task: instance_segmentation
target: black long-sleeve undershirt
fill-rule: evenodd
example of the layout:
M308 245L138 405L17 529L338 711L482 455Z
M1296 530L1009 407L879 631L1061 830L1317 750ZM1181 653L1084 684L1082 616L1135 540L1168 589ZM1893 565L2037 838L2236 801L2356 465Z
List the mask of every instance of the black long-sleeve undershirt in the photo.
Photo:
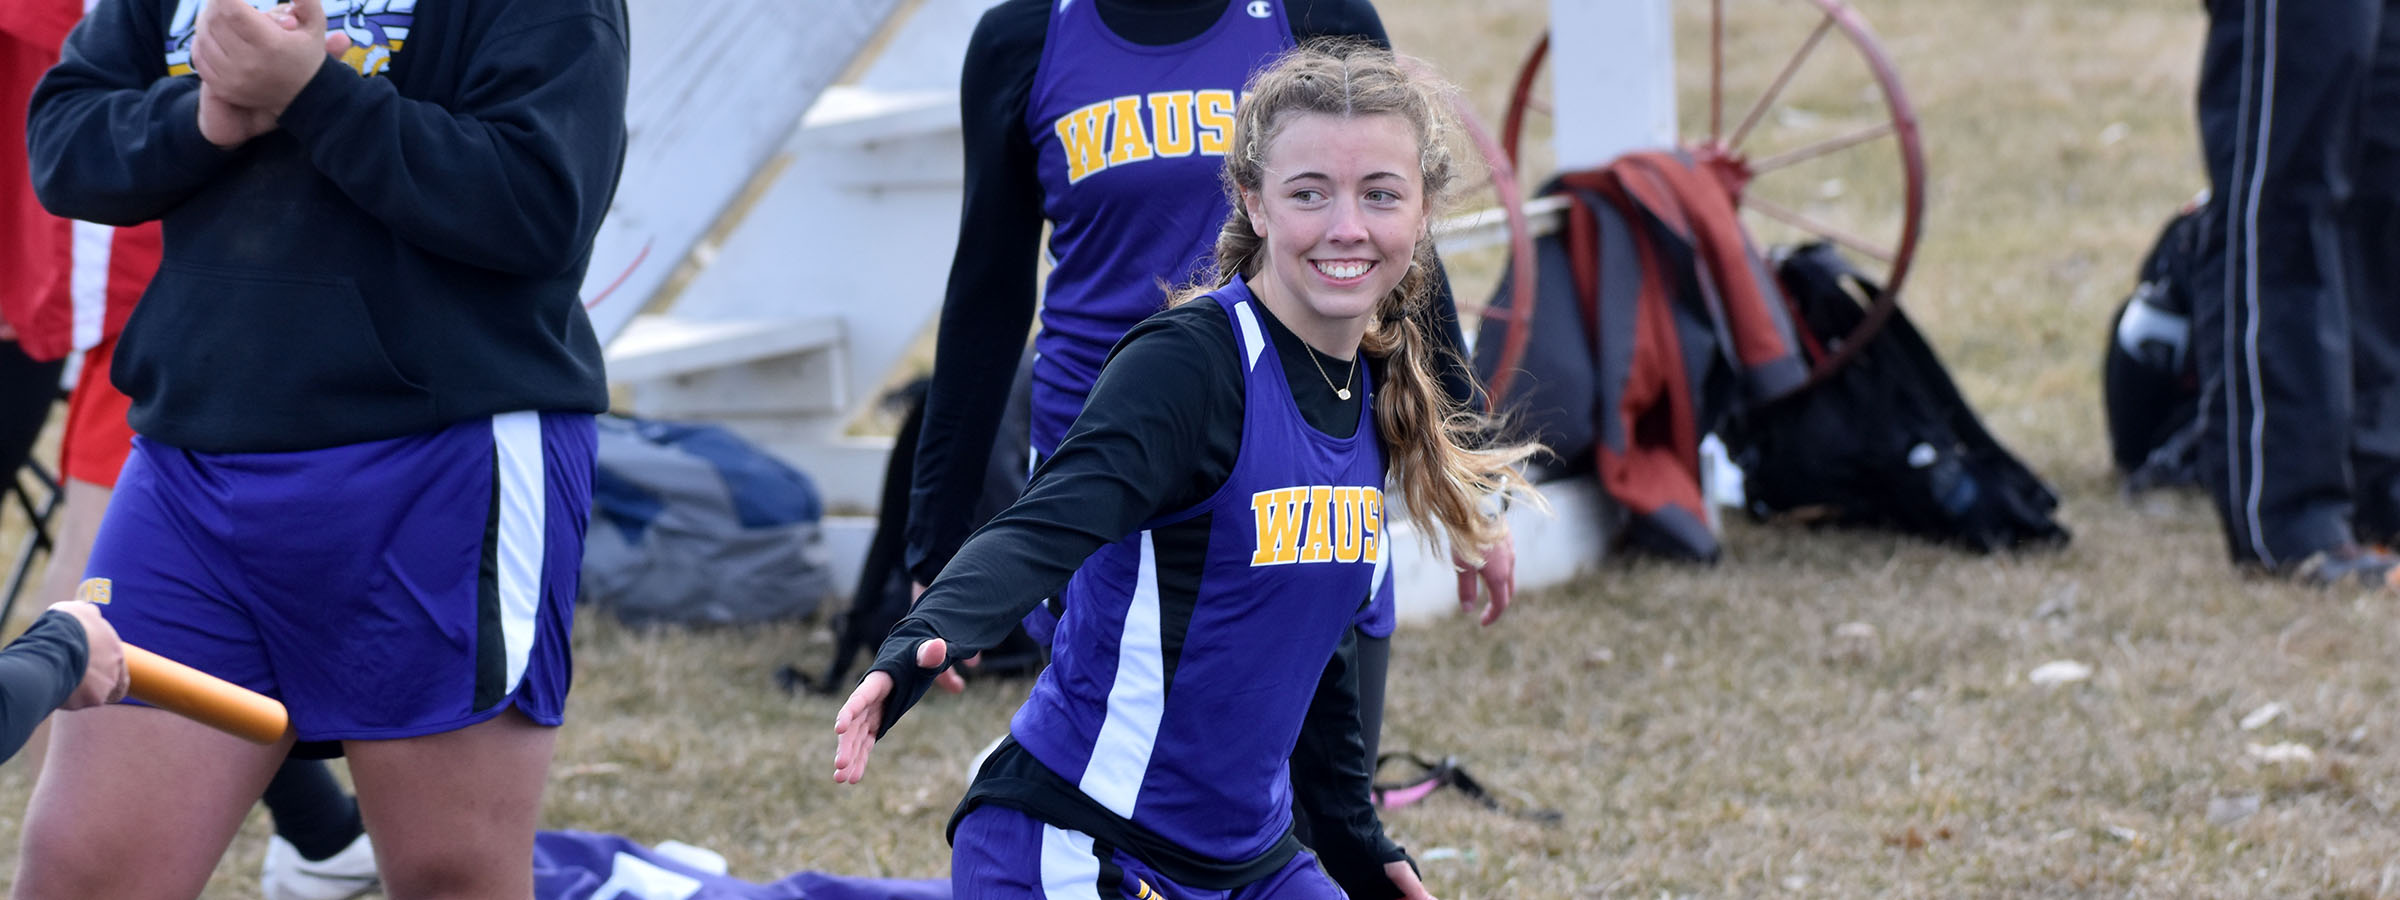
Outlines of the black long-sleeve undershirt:
M906 527L908 568L919 583L931 583L975 527L974 514L1016 365L1037 310L1037 261L1044 218L1037 149L1023 121L1048 25L1049 0L1008 0L985 12L969 44L961 79L962 137L966 161L960 229L937 333L936 360L918 447ZM1225 10L1224 0L1090 0L1109 29L1137 44L1162 45L1186 41L1212 25ZM1289 0L1285 9L1296 43L1324 37L1356 37L1389 46L1382 23L1368 0ZM1464 345L1447 279L1438 279L1439 292L1421 324L1447 363L1436 367L1446 393L1462 401L1469 399L1473 381L1460 352Z
M1023 498L974 535L882 645L874 669L894 678L894 689L881 711L886 730L928 690L934 673L914 666L914 650L924 639L943 637L954 660L990 647L1042 599L1056 595L1090 554L1160 516L1198 505L1213 496L1229 478L1240 452L1246 393L1232 321L1214 301L1201 301L1177 307L1137 324L1104 368L1087 405L1052 458L1042 463ZM1369 801L1370 762L1364 760L1356 676L1346 655L1336 655L1314 696L1293 762L1303 801L1319 819L1342 826L1317 835L1327 867L1356 896L1381 896L1381 865L1406 857L1384 834ZM1330 436L1354 435L1367 392L1340 398L1325 373L1347 373L1352 363L1316 352L1259 304L1254 304L1304 421ZM1379 363L1361 354L1359 372L1344 387L1382 374Z
M81 624L67 613L45 612L29 629L0 652L0 761L13 756L29 738L38 724L70 696L81 682L88 662L88 642Z

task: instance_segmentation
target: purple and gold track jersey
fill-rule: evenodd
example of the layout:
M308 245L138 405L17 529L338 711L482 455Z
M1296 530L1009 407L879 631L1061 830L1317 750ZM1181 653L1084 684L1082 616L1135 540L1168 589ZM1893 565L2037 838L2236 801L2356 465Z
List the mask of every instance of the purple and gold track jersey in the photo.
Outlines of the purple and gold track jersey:
M1010 726L1012 734L1039 761L1111 812L1203 857L1219 860L1248 860L1276 845L1290 825L1287 761L1321 676L1356 612L1373 591L1383 552L1383 461L1369 393L1352 436L1332 438L1305 422L1244 283L1237 279L1211 296L1234 322L1244 373L1243 429L1238 460L1225 484L1204 503L1148 522L1137 533L1094 552L1068 585L1053 661Z
M1032 375L1032 447L1045 458L1054 451L1077 415L1111 348L1138 322L1163 308L1168 288L1188 283L1206 264L1229 208L1218 178L1223 156L1231 139L1237 98L1252 72L1293 43L1281 0L1235 0L1212 28L1185 42L1154 46L1128 42L1102 23L1093 0L1062 0L1052 9L1044 49L1028 99L1025 124L1036 145L1045 216L1053 225L1048 250L1055 263L1046 283Z

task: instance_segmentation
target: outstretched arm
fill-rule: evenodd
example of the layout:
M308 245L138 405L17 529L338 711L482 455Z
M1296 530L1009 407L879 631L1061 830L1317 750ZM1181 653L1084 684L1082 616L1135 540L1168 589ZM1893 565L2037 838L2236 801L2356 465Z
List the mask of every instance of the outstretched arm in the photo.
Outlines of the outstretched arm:
M1093 551L1135 532L1143 522L1206 497L1222 485L1237 452L1241 402L1240 373L1223 313L1212 305L1159 315L1136 327L1103 372L1085 409L1053 458L1042 465L1024 497L973 536L886 639L870 676L853 699L875 699L882 711L871 718L853 715L837 725L853 729L871 724L875 733L845 737L838 776L855 782L869 748L854 743L887 731L925 692L950 660L964 658L996 644L1033 607L1058 592ZM1213 330L1194 322L1199 316L1216 316ZM1234 423L1234 439L1223 440L1227 419Z

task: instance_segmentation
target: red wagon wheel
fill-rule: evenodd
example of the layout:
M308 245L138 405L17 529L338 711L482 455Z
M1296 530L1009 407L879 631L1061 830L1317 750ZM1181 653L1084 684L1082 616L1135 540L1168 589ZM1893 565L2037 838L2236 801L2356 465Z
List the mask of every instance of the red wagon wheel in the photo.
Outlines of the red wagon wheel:
M1464 132L1488 166L1495 207L1473 215L1499 218L1508 248L1510 291L1504 305L1496 303L1484 308L1483 320L1486 325L1497 322L1505 326L1496 332L1503 336L1496 367L1485 389L1487 409L1498 409L1524 359L1536 301L1534 233L1527 214L1524 192L1514 165L1514 158L1461 97L1453 96L1453 111ZM1489 336L1496 331L1486 328L1477 333Z
M1916 116L1887 54L1862 17L1841 0L1756 0L1746 5L1740 72L1728 73L1725 0L1710 0L1704 136L1685 140L1683 149L1716 178L1745 216L1745 224L1770 243L1821 238L1867 259L1860 267L1887 287L1860 322L1811 373L1819 381L1846 363L1880 330L1901 297L1917 246L1924 196L1924 163ZM1546 33L1531 50L1516 79L1500 139L1506 158L1516 162L1529 112L1549 113L1547 92L1535 90L1545 67L1549 39ZM1791 55L1762 79L1777 56L1747 47L1774 37L1764 20L1776 11L1797 21L1813 20ZM1836 31L1847 41L1853 55L1794 91L1796 81L1824 39ZM1730 131L1725 128L1729 82L1749 83L1765 82ZM1861 174L1879 184L1848 199L1845 174ZM1890 161L1858 157L1887 151Z

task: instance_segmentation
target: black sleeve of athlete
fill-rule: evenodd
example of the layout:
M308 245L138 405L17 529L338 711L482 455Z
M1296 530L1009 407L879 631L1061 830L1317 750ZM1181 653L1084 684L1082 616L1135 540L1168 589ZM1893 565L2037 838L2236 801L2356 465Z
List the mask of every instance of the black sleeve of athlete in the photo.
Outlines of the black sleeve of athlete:
M0 651L0 761L13 756L29 738L37 725L71 695L81 682L88 660L88 643L81 624L69 615L54 611L44 613L29 630Z
M1296 796L1295 814L1308 816L1314 851L1327 873L1352 900L1385 900L1402 896L1382 868L1390 862L1409 859L1405 851L1389 839L1371 802L1372 760L1367 760L1359 710L1359 680L1356 629L1345 629L1340 647L1329 662L1313 698L1291 760Z
M1083 411L1054 456L1036 471L1024 497L972 536L883 643L872 671L886 672L896 683L884 706L881 727L886 730L925 693L938 671L915 666L915 648L928 638L943 637L954 660L995 645L1029 610L1058 592L1092 552L1135 531L1146 519L1203 501L1226 481L1239 450L1243 388L1229 323L1212 301L1154 317L1133 329L1104 368Z
M917 582L930 584L968 536L1012 380L1036 307L1036 269L1043 215L1036 153L1022 121L1045 35L1048 7L1041 1L1011 0L987 11L974 32L963 64L960 93L965 168L960 226L937 332L935 360L912 481L906 527L908 568Z

